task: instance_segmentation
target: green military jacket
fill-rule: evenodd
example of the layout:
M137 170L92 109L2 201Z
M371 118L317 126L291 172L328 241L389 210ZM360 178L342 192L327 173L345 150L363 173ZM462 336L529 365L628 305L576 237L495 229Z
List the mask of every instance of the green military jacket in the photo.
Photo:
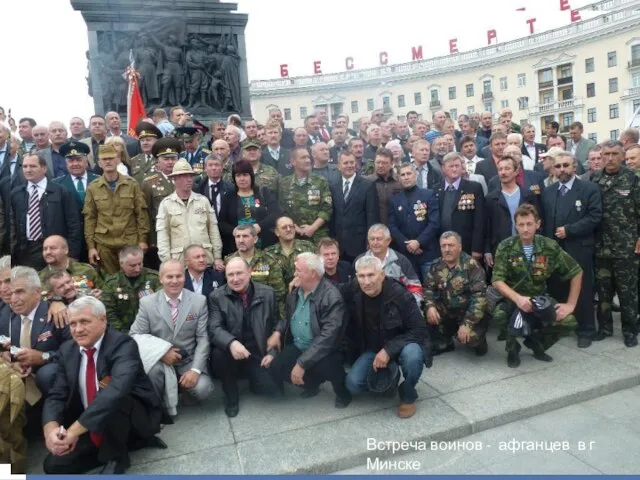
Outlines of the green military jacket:
M89 264L79 262L73 259L69 259L67 268L65 269L71 276L75 286L80 295L87 295L92 289L100 289L102 286L102 280L95 269ZM44 284L50 272L54 270L49 265L39 272L39 276L44 288L49 289Z
M283 272L285 287L292 281L295 274L295 267L294 263L296 256L302 253L309 252L314 253L316 249L315 244L311 241L299 239L294 239L292 250L289 256L286 255L283 250L282 245L278 243L267 248L264 252L279 260Z
M431 307L436 307L436 303L440 303L453 314L464 314L464 324L469 327L477 324L483 319L486 309L486 290L485 273L482 267L468 253L462 252L456 267L451 268L441 258L437 259L431 267L424 283L424 294L426 311Z
M495 257L492 278L492 282L502 281L521 295L531 297L545 294L547 290L546 281L554 274L563 282L568 281L583 271L575 260L561 248L555 240L535 234L533 251L531 262L527 261L519 236L513 236L502 241L498 246Z
M278 191L278 187L280 176L275 168L271 167L271 166L260 163L258 169L254 172L255 180L255 184L260 187L267 187L276 194Z
M278 259L255 247L254 255L249 263L252 270L251 274L252 280L269 286L273 288L276 294L281 316L284 312L284 302L288 286L285 285L283 271L282 267ZM237 251L224 258L225 264L231 259L240 256Z
M591 180L599 185L603 206L603 217L599 228L596 233L596 257L605 258L633 258L636 241L640 236L640 179L632 170L622 167L616 175L609 175L603 170L596 172Z
M160 172L156 172L145 177L142 183L142 191L148 206L149 222L150 228L148 245L157 245L156 221L158 214L160 204L162 200L171 194L175 191L174 183L168 178Z
M231 158L229 158L223 167L222 174L222 180L226 182L231 183L232 185L236 185L233 179L232 171L233 165Z
M370 175L375 174L375 164L373 159L367 159L361 169L361 170L360 174L364 176L365 175Z
M130 159L131 171L131 175L137 182L141 183L145 176L156 172L155 168L157 160L154 156L150 156L150 160L147 159L147 154L141 153L137 155Z
M280 179L278 193L278 198L284 215L290 216L296 225L311 225L320 217L326 222L314 235L314 239L328 236L328 225L332 215L332 198L327 179L314 173L303 179L297 179L295 173Z
M139 278L132 284L122 271L109 276L105 281L102 294L102 301L106 308L107 314L107 318L109 325L124 333L128 333L130 327L134 321L138 311L140 298L154 293L161 288L157 272L144 267Z

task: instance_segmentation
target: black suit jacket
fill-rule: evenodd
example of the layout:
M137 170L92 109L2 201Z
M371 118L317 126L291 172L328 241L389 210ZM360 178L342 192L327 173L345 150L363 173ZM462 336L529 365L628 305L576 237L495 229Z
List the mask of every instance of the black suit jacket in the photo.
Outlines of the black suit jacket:
M133 422L132 428L141 438L147 438L159 431L162 414L162 404L144 371L137 344L132 338L111 328L106 329L97 358L96 371L98 381L107 384L104 388L100 387L92 404L84 410L80 401L79 378L81 355L78 345L72 340L64 343L59 350L59 368L53 386L44 402L42 417L43 425L53 421L63 424L69 424L76 420L91 432L104 433L108 426L113 413L120 409L125 399L130 396L136 399L143 409L131 415Z
M601 196L599 188L597 184L582 181L576 177L572 187L563 198L559 192L560 184L556 183L547 188L543 193L542 200L545 213L545 221L543 225L543 235L558 241L562 248L575 258L580 257L580 253L586 250L593 251L595 244L595 232L602 220L603 210ZM566 238L562 240L555 237L555 232L558 227L565 227Z
M205 173L204 175L198 176L194 182L193 191L199 193L203 195L208 199L210 203L216 211L216 208L214 204L214 200L211 196L211 190L209 187L209 178ZM235 192L235 186L228 182L222 181L220 191L220 203L222 209L222 204L225 196L231 193Z
M265 147L262 152L261 162L265 165L270 166L274 168L278 171L279 175L284 176L291 175L293 172L293 168L290 161L290 150L282 147L280 148L279 157L278 161L274 160L269 151L267 147Z
M82 226L76 200L68 190L52 181L48 181L46 189L40 200L42 235L45 239L51 235L59 235L67 239L69 246L69 256L77 259L81 252L83 239ZM26 248L27 238L27 215L29 199L28 184L14 188L11 194L11 246L12 256L16 255L22 248Z
M20 168L15 170L19 172L10 178L7 176L0 181L0 195L4 220L4 225L3 229L0 233L2 236L0 253L5 254L11 254L11 238L10 234L11 228L11 193L12 189L26 182L23 176Z
M488 253L495 254L498 244L505 239L512 236L513 221L501 189L497 189L489 192L485 198L485 229L484 234L485 240L484 253ZM526 203L533 205L537 208L539 203L537 197L532 191L519 187L520 191L520 197L519 206Z
M544 189L544 177L538 172L533 171L529 170L523 170L524 174L524 188L538 194L541 194ZM498 190L501 188L499 178L497 174L488 182L488 191Z
M49 352L53 361L56 357L59 349L63 343L71 338L68 325L61 329L56 328L54 322L47 322L47 315L49 306L47 302L40 302L36 310L31 329L31 343L30 348L42 352ZM11 345L20 346L21 319L20 315L13 313L9 306L5 304L4 309L0 309L0 335L5 335L11 339Z
M485 180L488 186L493 177L498 175L497 168L493 159L491 155L483 160L482 160L477 163L475 169L475 174L484 176ZM489 191L491 190L489 187Z
M479 183L461 179L459 187L456 192L456 205L451 220L451 224L452 230L461 235L463 251L469 254L473 252L483 253L484 247L484 238L483 234L484 220L484 193L482 187ZM445 184L443 180L435 190L436 197L438 198L440 213L442 215L445 191L444 190ZM460 202L464 195L464 202ZM473 200L469 197L473 194Z
M6 143L6 149L4 153L0 154L0 163L1 167L0 170L0 180L9 176L10 176L10 151L9 142Z
M535 158L532 158L536 164L541 161L539 155L547 151L547 149L545 145L540 143L534 143L535 147ZM523 155L530 156L528 151L523 141L521 148L521 151Z
M331 229L332 237L336 238L340 244L341 254L346 254L354 258L366 251L368 229L374 224L379 222L379 209L376 185L357 174L353 179L349 194L345 203L343 192L342 177L329 185L333 200L333 213L331 223Z
M60 185L72 194L75 199L76 203L81 214L81 223L84 223L84 217L82 214L84 204L80 196L77 191L76 186L73 179L73 176L69 174L58 178L53 181ZM87 187L92 182L99 178L99 176L91 172L87 171Z
M216 271L211 267L207 267L203 274L203 279L202 294L208 297L210 293L226 283L225 277L223 273ZM194 290L193 284L188 269L185 269L185 283L184 288L193 292Z

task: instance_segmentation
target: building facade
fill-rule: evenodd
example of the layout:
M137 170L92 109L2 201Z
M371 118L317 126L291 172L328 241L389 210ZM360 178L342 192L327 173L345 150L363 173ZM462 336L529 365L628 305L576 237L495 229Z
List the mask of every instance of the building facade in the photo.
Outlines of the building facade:
M579 121L584 124L586 133L597 142L616 137L627 127L640 103L640 0L605 0L583 8L603 14L553 30L467 52L401 64L321 75L252 81L250 87L252 114L261 122L267 118L269 108L276 106L282 110L287 128L301 126L306 115L311 114L316 107L326 107L332 119L342 112L348 114L352 123L375 109L384 108L387 114L394 117L404 117L408 111L415 110L424 118L431 119L433 111L446 110L454 120L458 115L488 110L497 114L502 108L509 107L514 112L513 121L523 123L529 121L535 125L538 139L543 133L546 122L556 120L565 133L572 122Z

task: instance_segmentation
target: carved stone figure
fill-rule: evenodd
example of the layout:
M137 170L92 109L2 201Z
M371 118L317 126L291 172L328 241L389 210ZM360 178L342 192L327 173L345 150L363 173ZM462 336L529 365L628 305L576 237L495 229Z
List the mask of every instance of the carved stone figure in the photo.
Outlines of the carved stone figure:
M136 67L140 75L140 89L144 104L148 107L159 104L161 98L159 86L159 81L158 62L159 52L151 43L147 35L143 34L138 38L137 44L134 50L134 56L136 63Z
M207 106L207 101L208 79L205 72L207 55L203 48L203 44L196 36L190 39L190 48L186 55L186 63L189 70L190 85L189 88L189 98L188 107L193 109L196 105Z
M162 51L164 58L164 68L161 81L162 88L161 101L161 105L179 105L184 99L184 79L185 73L183 63L183 51L177 43L177 39L175 35L170 33L166 38L166 45L163 45L152 32L149 32L149 37L154 44Z
M241 97L240 88L239 65L240 58L236 55L236 51L234 46L230 44L225 47L221 45L225 55L223 55L220 69L222 73L222 81L225 92L224 110L230 112L237 111L241 111Z

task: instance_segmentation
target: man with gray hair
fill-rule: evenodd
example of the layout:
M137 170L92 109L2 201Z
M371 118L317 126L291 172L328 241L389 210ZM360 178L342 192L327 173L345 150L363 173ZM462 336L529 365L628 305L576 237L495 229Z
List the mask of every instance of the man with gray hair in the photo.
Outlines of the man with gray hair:
M398 388L400 402L396 414L401 418L409 418L415 414L418 395L416 387L423 370L423 365L431 366L431 352L427 329L420 309L412 299L412 295L398 282L385 276L382 263L378 258L371 256L362 256L355 263L357 281L343 291L346 303L352 306L351 324L353 328L349 328L350 339L356 348L358 357L347 376L346 383L347 387L352 394L362 393L378 386L370 380L384 371L398 371L398 364L405 380ZM395 393L399 375L383 388L375 390L381 393Z
M346 307L340 292L328 279L324 278L324 268L322 258L313 253L303 253L297 256L296 265L295 288L287 296L285 314L277 325L273 336L269 341L279 345L284 342L282 350L273 361L270 370L278 382L288 381L295 385L303 387L302 398L309 398L318 394L320 384L330 380L336 395L335 408L346 408L352 400L351 395L345 385L345 372L342 365L343 359L338 351L346 326Z
M237 127L233 125L228 125L225 130L224 139L227 143L229 147L230 152L229 157L232 164L236 163L238 161L242 158L242 150L240 146L242 131Z
M434 354L439 354L455 349L452 337L456 337L460 343L474 348L477 356L486 355L488 347L485 334L488 326L486 315L486 291L485 272L479 263L462 249L462 238L457 232L445 231L440 238L441 257L433 263L425 280L424 286L427 320L433 344Z
M11 314L12 310L10 305L11 301L11 290L10 286L11 280L11 257L7 255L0 258L0 322L2 318L8 318Z
M47 162L52 178L58 178L68 174L65 156L60 153L60 148L67 142L67 130L63 123L59 121L52 121L48 128L48 133L50 144L41 150Z

